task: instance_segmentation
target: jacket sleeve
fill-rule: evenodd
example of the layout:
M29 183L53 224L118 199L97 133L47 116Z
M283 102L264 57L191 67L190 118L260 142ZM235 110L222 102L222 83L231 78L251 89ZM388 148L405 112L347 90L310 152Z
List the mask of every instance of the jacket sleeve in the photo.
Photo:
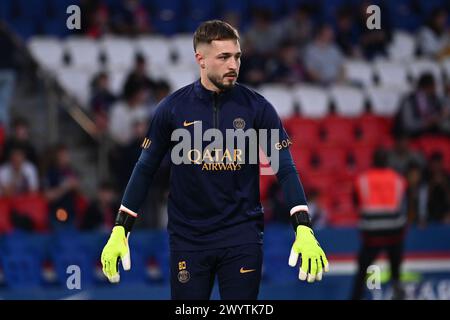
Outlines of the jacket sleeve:
M154 175L158 168L162 160L169 149L172 130L171 109L166 99L160 103L151 121L148 132L141 145L142 150L139 158L134 168L124 193L121 204L121 209L127 209L136 215L146 197Z

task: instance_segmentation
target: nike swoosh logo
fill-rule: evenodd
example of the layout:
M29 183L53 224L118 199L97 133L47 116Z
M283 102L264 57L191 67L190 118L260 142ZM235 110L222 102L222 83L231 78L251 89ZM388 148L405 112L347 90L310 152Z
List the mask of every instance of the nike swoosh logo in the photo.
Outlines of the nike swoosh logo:
M196 121L188 122L185 120L183 124L184 127L186 127L194 124L198 122L199 122L201 121Z
M242 266L240 269L240 273L243 274L256 271L256 269L244 269Z

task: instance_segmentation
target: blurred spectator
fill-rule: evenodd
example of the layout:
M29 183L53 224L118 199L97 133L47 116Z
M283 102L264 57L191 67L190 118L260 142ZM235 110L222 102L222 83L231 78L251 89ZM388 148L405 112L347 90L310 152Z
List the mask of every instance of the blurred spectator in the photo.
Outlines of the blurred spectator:
M388 18L388 9L380 4L380 8L381 16L380 14L381 24L380 29L368 29L367 24L368 19L372 13L367 13L368 6L372 5L371 1L365 1L360 5L359 20L358 22L359 26L360 44L363 55L367 58L371 60L379 56L386 56L387 48L392 37L392 31L390 26L390 22ZM383 14L384 11L387 14Z
M309 5L305 4L301 4L289 15L285 18L280 21L277 25L278 32L283 42L290 42L295 44L301 50L306 44L312 40L313 33L314 27L314 22L311 13L312 9Z
M425 226L426 222L427 208L426 209L427 193L427 187L423 180L422 169L417 163L413 162L408 165L405 175L407 182L407 189L406 193L407 205L407 214L409 223L416 223L420 226Z
M340 49L346 56L355 57L361 57L361 51L359 47L359 36L354 17L351 7L343 7L338 10L336 20L336 42Z
M326 210L322 206L320 202L320 192L315 189L311 189L308 193L308 212L311 218L311 222L314 228L317 229L325 227L328 223L327 215L328 215Z
M306 47L303 62L305 64L308 75L311 81L319 83L323 85L327 85L331 83L336 82L342 79L343 74L342 66L344 58L340 50L334 42L334 32L330 25L322 25L319 29L314 41Z
M147 99L147 93L144 87L140 86L130 88L125 94L125 100L116 102L110 111L110 116L109 131L114 142L120 145L125 145L129 143L133 140L133 123L139 119L148 120L148 111L144 104Z
M70 225L72 225L77 214L76 209L77 193L79 192L80 182L78 175L72 165L68 148L63 144L57 145L52 156L50 167L48 169L44 178L44 187L45 195L49 203L50 216L50 220L54 228L58 228L64 223Z
M4 151L3 158L5 162L8 159L11 152L14 148L19 147L25 152L26 159L32 163L37 166L38 164L38 159L36 150L30 139L30 131L29 124L27 120L23 118L16 118L13 122L11 136L7 138L4 147Z
M305 79L305 72L300 60L299 55L297 48L293 43L289 42L284 42L280 47L277 54L276 58L272 60L269 76L269 82L275 82L290 85L297 83Z
M91 108L98 131L102 133L106 131L108 127L108 115L111 107L116 100L115 95L111 91L109 85L109 75L105 72L99 72L93 79L91 85L91 99L90 104Z
M395 124L395 134L405 134L411 136L418 136L426 133L443 134L449 134L450 111L443 105L437 96L435 80L431 73L425 73L420 76L417 85L417 89L406 97L402 102L396 117Z
M0 96L0 125L7 128L9 124L9 112L10 104L16 81L16 73L18 66L16 45L9 32L5 28L1 20L0 21Z
M406 220L405 203L406 181L402 176L387 167L387 152L383 149L377 149L373 156L373 167L359 175L356 180L355 191L360 213L360 227L362 238L362 245L358 255L358 270L355 276L352 294L352 299L358 300L363 298L367 269L382 251L387 251L393 282L393 299L404 299L404 292L400 280L400 269L403 258L403 246L405 235Z
M126 78L124 86L124 92L125 96L128 92L130 92L138 88L144 88L147 92L147 97L153 100L154 91L156 88L157 83L151 79L148 75L147 63L144 56L140 54L137 54L135 60L135 64L133 69Z
M243 50L243 56L239 73L239 80L243 83L253 87L256 87L268 81L269 77L267 70L266 72L267 59L262 55L256 53L252 47L244 47Z
M389 152L388 156L388 160L389 166L395 170L400 174L405 175L408 169L411 164L417 164L422 169L425 161L420 153L411 149L409 144L410 140L407 135L402 134L395 138L395 143L393 147Z
M272 15L270 11L266 9L259 8L253 11L253 18L252 23L243 38L243 43L246 49L247 48L251 47L254 52L261 55L265 56L269 56L277 51L280 40L280 35L277 29L274 25L272 21Z
M82 28L87 36L97 39L111 32L110 27L110 23L109 19L110 15L108 6L100 0L85 0L81 2L81 11L83 14L82 24Z
M143 4L138 0L122 0L119 8L113 18L113 28L117 33L131 36L144 33L148 33L152 31L152 27L150 23L150 19L149 14L147 10Z
M432 12L426 25L422 27L419 32L418 39L419 49L421 54L428 57L433 58L440 58L446 55L450 54L450 32L447 26L448 17L448 13L445 9L441 8L436 8Z
M14 196L38 191L39 187L38 174L36 167L30 162L26 160L26 151L19 146L15 146L10 149L9 156L9 161L1 166L0 167L0 192L2 196Z
M96 197L89 205L83 217L80 227L83 230L111 230L114 225L117 212L120 205L117 198L117 195L112 184L108 182L101 182L97 191Z
M445 171L443 163L443 157L441 153L433 153L429 161L428 169L426 173L427 191L426 195L427 211L427 222L439 222L450 223L450 177L449 173Z
M146 135L147 131L148 124L148 120L144 118L140 118L133 121L132 126L132 136L130 141L126 144L117 146L115 152L115 156L113 166L115 174L117 177L119 190L124 190L133 170L136 163L142 150L141 146Z

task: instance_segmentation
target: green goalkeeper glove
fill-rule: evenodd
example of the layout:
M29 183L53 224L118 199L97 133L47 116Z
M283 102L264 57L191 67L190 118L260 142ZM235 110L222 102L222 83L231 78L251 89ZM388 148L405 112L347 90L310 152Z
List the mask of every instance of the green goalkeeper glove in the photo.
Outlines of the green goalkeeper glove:
M116 219L116 224L112 231L109 239L102 252L101 257L102 269L104 274L111 283L118 283L120 280L120 275L118 267L119 265L119 261L121 262L124 270L127 271L131 269L131 265L130 252L128 242L128 236L134 223L135 217L132 216L120 210Z
M301 255L301 265L299 271L299 280L306 280L309 282L320 281L322 278L323 272L329 272L329 264L324 252L315 237L312 229L311 229L307 223L306 225L295 223L296 227L296 238L292 246L288 264L292 267L296 267L299 255ZM300 213L303 215L306 213ZM309 222L309 218L307 218Z

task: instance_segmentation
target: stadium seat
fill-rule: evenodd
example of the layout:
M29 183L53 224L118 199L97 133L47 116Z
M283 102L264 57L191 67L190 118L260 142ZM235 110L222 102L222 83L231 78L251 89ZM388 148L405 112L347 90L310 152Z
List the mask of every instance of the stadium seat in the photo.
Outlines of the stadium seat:
M377 87L372 87L368 88L366 92L372 109L372 111L375 115L391 117L395 115L399 107L400 101L402 97L402 93L397 90L399 89L388 87L383 87L379 86Z
M39 37L32 37L28 43L28 47L32 56L41 66L50 71L54 71L58 69L62 66L63 60L63 48L61 43L59 39L52 37Z
M351 161L350 162L352 167L356 174L357 173L369 169L372 165L372 160L373 156L374 148L373 146L358 146L351 149L350 153L350 157Z
M419 149L423 152L428 159L430 158L432 154L437 152L442 154L443 158L444 167L448 170L450 170L450 141L447 137L437 136L424 136L417 139Z
M388 47L388 55L392 60L401 61L413 59L416 52L416 44L414 36L406 32L402 31L394 31L393 38L391 42Z
M99 43L92 39L85 37L70 37L65 40L64 47L70 58L70 67L83 70L95 71L100 69L100 50Z
M106 58L106 63L109 70L127 70L131 69L134 65L136 56L136 52L133 43L130 39L118 37L106 37L100 42L101 49Z
M178 89L187 85L197 80L198 75L198 71L191 67L185 66L168 66L165 75L164 79L167 80L170 85L172 91L178 90Z
M262 95L273 105L279 116L282 119L288 118L292 116L294 112L294 100L290 90L284 86L280 85L263 85L259 90Z
M347 151L341 146L322 146L316 149L315 153L318 158L317 169L326 172L335 173L345 169L347 166Z
M324 89L318 87L306 85L301 85L294 87L293 92L294 101L299 105L302 116L309 118L322 118L328 114L329 110L329 97Z
M401 62L385 61L377 61L374 66L375 71L379 81L379 85L386 87L392 87L397 88L403 92L407 90L409 87L407 70L405 66Z
M20 17L24 19L34 20L37 21L46 19L46 12L48 8L45 1L39 0L18 0L14 1Z
M334 226L343 227L353 227L357 225L358 221L358 216L352 198L352 194L349 192L345 192L339 191L334 193L332 197L329 198L326 204L328 215L328 222Z
M4 274L4 278L6 285L10 288L17 289L32 288L40 286L42 282L41 271L42 269L39 260L32 255L20 252L16 253L4 254L0 257Z
M335 106L335 110L337 114L346 117L355 117L361 115L364 111L364 94L358 89L353 87L338 85L336 85L331 88L330 93L331 100L333 101Z
M293 116L284 120L284 125L285 129L290 137L295 146L302 148L306 146L316 146L320 141L319 136L320 122L314 119L309 119L297 116Z
M336 116L328 116L321 121L321 126L322 140L326 143L330 145L345 146L352 145L356 139L355 136L355 127L353 119Z
M112 71L108 73L109 75L109 81L111 92L117 96L121 96L123 94L123 90L125 82L127 78L129 71L125 70L115 70L117 71Z
M373 145L378 144L383 141L387 139L390 134L391 127L391 123L384 118L371 114L366 114L355 120L355 124L357 140L358 144L363 145Z
M364 87L373 86L374 76L373 68L371 64L365 61L361 60L347 60L344 64L345 75L347 80L352 84L357 85Z
M171 51L170 42L167 38L158 36L144 36L136 39L136 47L137 51L141 53L146 59L147 64L149 65L151 69L159 65L167 65L171 63Z
M35 230L40 232L48 230L48 207L46 199L42 196L38 194L28 194L26 195L16 196L11 199L11 209L21 214L28 216L32 220L34 224Z
M312 165L312 158L311 160L312 153L311 149L306 148L297 146L293 146L292 148L291 146L291 153L295 164L298 171L302 176L304 171L305 172L306 172L310 170Z
M91 80L94 74L90 71L86 70L82 70L70 68L62 68L57 71L57 78L61 86L81 104L81 106L87 108L87 104L89 99L89 88Z
M184 4L186 8L188 8L187 12L184 16L184 29L188 31L193 33L199 25L203 22L214 18L215 13L217 10L217 4L215 1L203 0L186 0Z
M0 197L0 235L6 233L8 233L12 231L12 226L10 218L11 211L10 207L10 203L9 199L4 197Z
M179 66L193 67L197 66L194 53L192 35L190 34L179 34L172 37L171 41L171 45L172 51L176 57L176 64Z

